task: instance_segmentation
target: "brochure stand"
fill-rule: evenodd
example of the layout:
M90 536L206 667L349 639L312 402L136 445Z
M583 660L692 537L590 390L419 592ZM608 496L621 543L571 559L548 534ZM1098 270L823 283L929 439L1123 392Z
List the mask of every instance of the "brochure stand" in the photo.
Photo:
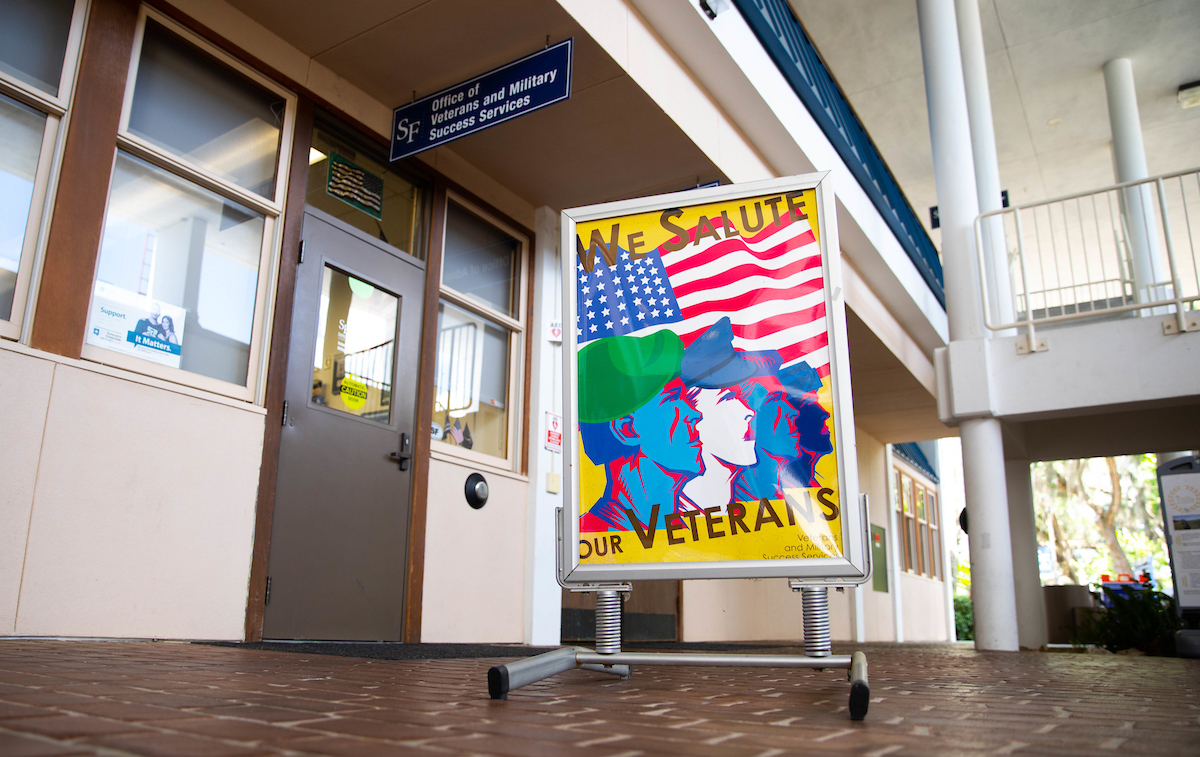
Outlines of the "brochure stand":
M563 584L566 589L596 592L596 644L594 650L581 647L568 647L492 668L488 671L488 689L492 699L507 700L509 692L569 670L582 669L612 674L627 679L632 677L632 665L723 667L763 667L776 668L847 669L850 688L848 709L852 720L859 721L866 717L870 699L866 657L860 650L850 655L832 655L828 603L828 585L815 586L810 583L789 578L789 587L802 593L805 655L763 655L741 654L621 652L621 593L632 590L629 583L582 588ZM556 514L559 542L563 540L563 509L558 507ZM861 496L862 508L867 513L866 495Z

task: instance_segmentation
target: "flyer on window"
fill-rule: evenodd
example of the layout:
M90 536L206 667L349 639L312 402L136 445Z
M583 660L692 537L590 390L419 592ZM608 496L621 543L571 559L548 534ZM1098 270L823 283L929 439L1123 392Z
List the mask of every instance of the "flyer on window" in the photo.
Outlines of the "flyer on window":
M575 444L579 566L847 559L847 523L837 446L840 421L835 394L834 327L817 187L797 188L579 221L575 226L573 341L576 361Z
M145 359L173 368L180 367L184 333L186 309L140 295L97 280L89 317L87 343L95 346Z

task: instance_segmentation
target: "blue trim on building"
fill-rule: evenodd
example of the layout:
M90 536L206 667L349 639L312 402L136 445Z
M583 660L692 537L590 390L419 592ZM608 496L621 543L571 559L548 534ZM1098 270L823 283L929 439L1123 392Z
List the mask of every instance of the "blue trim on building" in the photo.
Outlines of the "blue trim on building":
M829 73L818 52L785 0L732 0L781 72L822 129L880 213L943 308L945 301L942 267L936 249L844 95Z
M934 483L940 483L940 479L924 453L916 443L901 443L892 445L894 454L916 468Z

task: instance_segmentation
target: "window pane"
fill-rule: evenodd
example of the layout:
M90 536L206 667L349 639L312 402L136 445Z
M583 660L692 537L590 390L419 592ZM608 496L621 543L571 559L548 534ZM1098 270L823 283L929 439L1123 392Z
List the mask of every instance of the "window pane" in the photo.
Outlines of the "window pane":
M915 490L916 510L917 519L925 519L926 515L925 508L925 489L919 485L914 485Z
M919 561L918 572L924 574L928 573L928 562L929 536L927 524L918 524L918 542L919 546L918 551Z
M519 243L514 238L455 204L448 203L443 271L443 284L481 303L515 318L515 289L517 273L516 265Z
M0 94L0 197L0 320L10 320L21 257L26 235L37 167L47 117Z
M314 361L312 403L390 424L390 415L398 301L397 297L368 283L327 266L324 271Z
M284 99L234 73L155 24L147 22L129 120L130 132L231 182L263 196L273 199L278 151L285 104Z
M262 215L126 154L117 153L87 334L87 343L243 386L246 382L265 220Z
M912 479L902 474L901 477L901 489L903 506L903 510L907 515L912 515L914 511L912 502L913 490L912 492L913 484Z
M58 94L75 0L0 0L0 70L53 96Z
M507 455L508 427L507 409L510 332L505 328L443 301L439 306L433 438L482 453L502 457Z
M906 543L905 569L911 571L916 570L916 549L914 521L910 515L903 517Z
M939 529L931 527L929 531L930 537L930 558L929 560L931 577L940 578L941 547L939 537Z
M415 257L425 259L425 246L422 233L427 193L426 187L417 185L386 167L381 158L333 133L317 128L313 132L306 200L308 204L332 215L358 229Z
M940 525L939 520L939 515L937 505L937 494L933 491L926 491L926 505L928 520L931 526L936 526Z

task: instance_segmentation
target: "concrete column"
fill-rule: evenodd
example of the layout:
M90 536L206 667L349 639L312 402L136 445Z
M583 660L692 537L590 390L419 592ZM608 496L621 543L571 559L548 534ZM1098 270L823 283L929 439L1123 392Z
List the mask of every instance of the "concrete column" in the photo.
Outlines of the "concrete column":
M1037 551L1037 531L1029 459L1005 460L1009 507L1009 518L1012 541L1012 551L1020 648L1038 649L1048 642L1048 632Z
M527 514L524 642L533 645L556 645L560 643L562 590L556 579L556 546L555 509L563 504L561 483L557 494L547 491L548 475L563 473L562 455L546 450L542 441L546 411L562 414L562 347L547 340L546 323L562 320L561 276L558 251L559 212L547 207L539 207L535 216L535 241L531 264L534 286L531 319L526 338L532 340L530 419L531 438L525 442L530 445L530 461Z
M965 420L960 425L964 462L964 480L969 523L972 589L976 649L1016 651L1020 646L1013 558L1000 422L994 418Z
M983 40L979 13L978 0L955 0L956 13L969 120L979 211L984 213L1002 208L1001 186ZM984 247L986 285L990 304L989 313L993 323L1011 323L1014 319L1010 268L1008 262L1008 246L1005 238L1003 222L999 217L984 221L981 235ZM999 333L1003 336L1014 335L1015 330L1010 329Z
M893 490L893 454L891 444L885 446L885 463L887 474L887 487L890 494L887 503L888 528L889 534L888 554L889 590L891 594L894 632L894 640L899 643L904 641L904 624L902 594L900 579L903 572L900 562L903 548L903 539L900 525L896 510L896 504L899 500L900 492Z
M1149 176L1144 147L1131 60L1119 57L1104 64L1104 74L1112 138L1112 149L1117 182L1135 181ZM1132 264L1138 302L1164 298L1171 295L1168 286L1152 286L1170 279L1168 267L1159 252L1155 216L1154 190L1150 184L1126 189L1121 193L1127 243Z
M979 273L974 252L972 224L979 210L961 57L953 0L918 0L917 5L936 182L941 219L948 319L951 341L985 339L978 287ZM1018 640L1011 546L1000 422L992 416L961 421L961 434L967 507L970 521L970 544L977 650L1018 650Z

